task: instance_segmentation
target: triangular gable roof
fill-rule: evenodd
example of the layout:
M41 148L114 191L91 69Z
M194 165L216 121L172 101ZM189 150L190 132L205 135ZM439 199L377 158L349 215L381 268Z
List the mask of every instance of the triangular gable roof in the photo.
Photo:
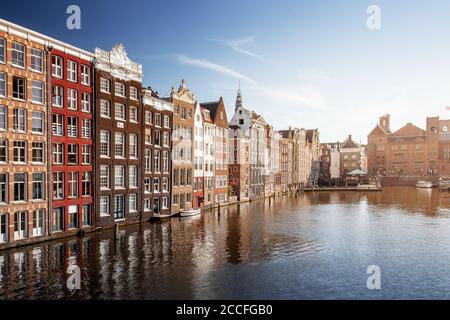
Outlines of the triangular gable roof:
M358 144L354 142L351 138L352 137L349 137L343 142L341 147L344 148L358 148Z
M217 101L201 103L201 107L205 108L205 109L209 110L211 117L216 124L218 123L219 119L217 118L219 114L219 111L223 111L224 119L221 119L223 123L228 124L228 121L224 104L222 96L221 98Z
M393 133L392 132L392 136L425 136L426 134L425 130L422 129L416 126L411 123L407 123L407 124Z
M377 124L373 130L369 133L369 137L371 135L378 135L382 134L383 135L388 135L392 133L388 132L380 126Z

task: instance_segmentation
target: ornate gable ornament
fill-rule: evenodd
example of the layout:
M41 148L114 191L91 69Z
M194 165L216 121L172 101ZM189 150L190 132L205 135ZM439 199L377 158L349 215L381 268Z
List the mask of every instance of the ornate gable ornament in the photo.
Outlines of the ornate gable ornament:
M143 74L142 69L142 65L134 62L129 58L123 44L117 44L109 52L96 47L95 51L95 64L96 68L106 72L111 73L115 77L127 81L133 80L135 81L142 82Z
M178 90L176 91L174 87L172 87L171 92L171 98L187 102L187 103L194 104L196 101L195 95L191 93L189 88L186 85L186 83L184 79L182 79Z

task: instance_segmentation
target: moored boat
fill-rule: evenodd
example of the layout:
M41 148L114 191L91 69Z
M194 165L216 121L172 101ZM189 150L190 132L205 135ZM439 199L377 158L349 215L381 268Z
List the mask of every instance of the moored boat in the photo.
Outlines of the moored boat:
M432 188L433 185L432 182L428 181L419 181L416 183L416 187L419 188Z
M201 213L201 209L191 209L189 210L184 210L180 211L180 216L183 217L188 217L197 215Z

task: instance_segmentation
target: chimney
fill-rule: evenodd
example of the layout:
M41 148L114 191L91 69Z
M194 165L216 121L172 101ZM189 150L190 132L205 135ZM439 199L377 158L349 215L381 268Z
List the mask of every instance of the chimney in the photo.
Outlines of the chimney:
M391 115L387 114L382 116L381 115L379 123L380 127L382 127L385 131L390 132L390 116Z

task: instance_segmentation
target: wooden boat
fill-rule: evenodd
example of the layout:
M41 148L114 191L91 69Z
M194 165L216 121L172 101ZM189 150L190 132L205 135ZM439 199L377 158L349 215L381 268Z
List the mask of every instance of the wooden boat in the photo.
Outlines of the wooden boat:
M432 182L428 181L419 181L416 183L416 187L419 188L432 188L433 185Z
M180 216L183 217L188 217L197 215L201 213L201 209L191 209L189 210L184 210L180 211Z

